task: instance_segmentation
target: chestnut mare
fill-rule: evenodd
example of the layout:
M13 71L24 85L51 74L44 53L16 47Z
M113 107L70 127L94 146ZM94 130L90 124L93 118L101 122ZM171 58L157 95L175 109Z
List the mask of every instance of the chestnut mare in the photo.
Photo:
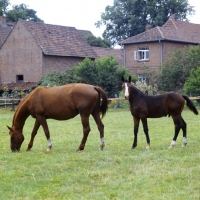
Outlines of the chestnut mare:
M50 138L50 134L47 123L46 119L67 120L72 118L80 114L83 128L83 137L80 145L77 151L83 150L90 130L89 119L90 114L92 115L98 127L100 134L100 150L103 150L104 146L104 126L101 120L107 112L108 106L108 101L107 96L104 90L99 87L85 84L78 83L76 84L70 84L62 86L52 87L39 87L35 89L22 100L19 105L14 115L12 123L12 127L8 127L11 140L11 147L10 145L12 151L19 151L22 143L24 141L24 137L22 133L24 125L26 120L30 115L36 119L32 132L30 141L28 145L27 152L32 148L34 139L40 126L42 126L48 142L48 150L52 149L52 144ZM100 115L102 116L100 119Z
M131 114L133 115L134 125L134 141L132 147L133 148L137 147L137 137L140 119L143 125L143 130L146 136L147 145L146 149L150 147L150 141L148 129L147 118L157 118L165 116L172 116L175 127L175 133L172 141L169 147L170 148L174 147L180 130L181 128L183 132L183 148L187 143L187 139L186 124L181 115L184 107L185 101L186 99L186 104L189 109L194 112L194 114L198 115L198 112L192 102L187 96L178 94L173 92L155 96L149 96L143 93L131 84L131 78L129 75L129 81L125 80L124 77L121 78L123 91L125 95L125 98L129 100Z

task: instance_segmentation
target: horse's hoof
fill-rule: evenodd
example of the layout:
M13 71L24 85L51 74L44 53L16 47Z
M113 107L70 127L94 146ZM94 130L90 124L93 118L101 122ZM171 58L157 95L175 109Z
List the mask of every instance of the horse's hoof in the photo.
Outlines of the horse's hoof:
M80 152L84 150L81 150L80 148L76 150L76 152Z
M149 143L146 147L147 151L148 150L150 149L150 145Z
M187 144L188 143L183 143L185 144L182 144L183 149Z
M102 151L103 151L103 150L105 146L105 144L104 144L100 145L100 146L99 150Z

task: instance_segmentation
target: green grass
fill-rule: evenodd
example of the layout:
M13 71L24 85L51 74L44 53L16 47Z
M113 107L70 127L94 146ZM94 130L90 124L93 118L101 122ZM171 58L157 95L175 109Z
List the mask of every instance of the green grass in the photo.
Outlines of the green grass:
M76 152L82 137L82 127L79 116L73 119L66 121L62 121L48 120L53 146L51 151L47 153L47 142L41 127L35 139L33 149L29 152L25 151L27 147L34 121L30 116L27 120L24 129L25 140L19 153L10 153L10 140L6 125L12 126L12 119L14 112L10 112L10 108L0 108L0 130L1 134L0 141L0 199L5 200L9 199L18 200L24 199L29 200L79 199L83 200L88 199L114 199L119 200L123 199L171 200L187 200L200 199L200 116L196 116L191 112L186 109L183 113L183 117L187 123L188 135L188 145L184 148L181 147L182 143L182 132L178 137L176 145L173 149L168 149L174 133L174 127L171 118L166 117L158 119L149 119L149 126L151 142L151 146L150 150L146 150L146 141L140 124L138 139L138 147L133 150L131 148L133 140L133 122L131 114L128 110L109 110L103 121L105 128L105 147L104 151L99 151L99 133L95 124L92 118L90 119L91 129L84 151L80 152Z

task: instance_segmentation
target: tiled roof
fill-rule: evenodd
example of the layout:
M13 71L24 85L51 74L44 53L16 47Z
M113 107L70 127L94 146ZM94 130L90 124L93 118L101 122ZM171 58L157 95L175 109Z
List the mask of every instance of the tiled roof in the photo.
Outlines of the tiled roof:
M96 47L92 47L94 51L95 51L99 58L102 58L108 56L113 55L115 58L120 64L123 63L123 59L124 61L123 57L124 53L123 55L123 50L121 49L114 49L108 48Z
M5 25L4 25L0 23L0 48L5 41L7 37L13 28L13 26Z
M63 56L82 57L96 58L97 56L96 54L78 30L74 27L70 27L55 25L46 24L33 22L29 21L19 20L18 23L22 23L31 34L35 40L42 50L45 55Z
M128 38L127 39L120 42L121 44L125 44L138 43L155 41L164 40L179 42L190 43L196 44L200 44L200 24L194 24L186 21L176 20L176 19L172 17L161 27L158 26L156 27L148 30L142 33L132 37Z
M95 36L90 32L92 31L84 30L78 30L81 34L82 36L86 37L91 36Z

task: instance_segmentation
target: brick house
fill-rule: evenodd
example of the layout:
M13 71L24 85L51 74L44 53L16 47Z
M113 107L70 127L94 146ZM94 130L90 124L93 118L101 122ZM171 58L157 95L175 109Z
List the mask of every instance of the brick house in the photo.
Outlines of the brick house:
M132 73L137 74L139 79L148 82L148 75L144 73L144 67L148 67L150 70L154 70L156 71L162 69L162 65L165 60L170 52L176 49L182 49L186 46L195 45L200 45L200 24L196 24L190 23L186 21L177 20L173 14L166 23L161 27L158 26L154 28L147 26L146 31L142 33L132 37L126 39L120 42L124 47L124 64Z
M97 50L89 45L84 38L83 35L91 35L91 31L78 30L74 27L70 27L25 21L20 19L16 24L9 28L7 24L0 24L0 69L0 85L7 85L10 83L30 83L34 84L40 80L42 76L50 72L55 71L64 72L67 68L71 68L78 63L82 61L87 57L93 60L102 56L97 54ZM112 52L102 48L105 52L103 56L107 56L116 53L116 57L119 57L119 52L112 51ZM5 34L1 35L1 29L4 30ZM122 60L121 56L119 60Z

